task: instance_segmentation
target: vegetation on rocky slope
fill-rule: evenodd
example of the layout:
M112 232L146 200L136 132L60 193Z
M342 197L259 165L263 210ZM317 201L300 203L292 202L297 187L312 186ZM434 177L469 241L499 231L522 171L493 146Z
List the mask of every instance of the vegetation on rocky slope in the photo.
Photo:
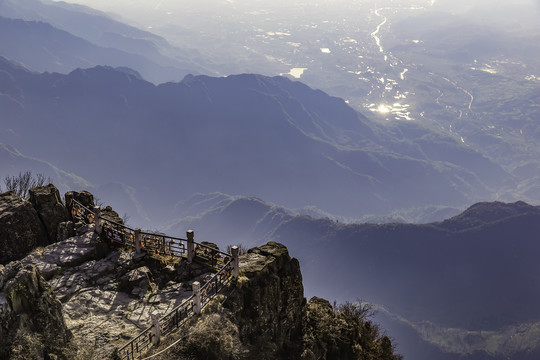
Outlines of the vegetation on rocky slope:
M198 359L296 359L309 360L313 359L344 360L398 360L402 357L397 355L391 340L380 331L378 326L369 319L371 312L368 305L348 303L333 306L326 300L315 297L308 302L304 299L301 274L298 261L290 257L286 246L270 241L265 245L251 249L240 258L241 276L233 293L226 297L217 297L199 318L192 319L180 338L170 339L154 351L159 360L175 358ZM160 352L171 347L168 351Z
M305 314L303 344L304 349L302 355L302 360L329 359L341 359L368 360L372 359L387 360L397 360L403 358L395 354L394 347L389 337L381 333L379 327L369 319L371 312L369 305L358 303L347 303L333 306L325 299L314 297L307 304Z

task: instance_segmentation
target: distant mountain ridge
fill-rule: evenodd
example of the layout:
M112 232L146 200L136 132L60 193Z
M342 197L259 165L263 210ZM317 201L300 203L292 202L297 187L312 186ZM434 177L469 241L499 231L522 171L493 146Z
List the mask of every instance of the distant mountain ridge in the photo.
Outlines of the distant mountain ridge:
M115 67L125 66L134 68L148 80L157 83L182 79L187 73L215 73L201 63L205 62L173 47L164 39L156 35L119 22L100 12L83 6L65 3L42 0L29 0L19 1L5 0L0 3L0 54L26 64L36 70L41 71L68 73L79 67L85 68L100 65L107 65Z
M469 230L476 227L483 226L507 219L524 215L529 213L534 214L540 214L540 207L530 205L522 201L519 201L511 204L499 202L493 202L489 203L485 202L475 204L470 207L459 215L446 220L439 223L439 226L452 230Z
M128 53L121 50L94 45L86 40L74 36L67 32L57 29L46 23L40 22L17 20L0 17L0 53L7 55L12 59L19 61L37 71L45 71L67 73L79 67L90 67L99 64L108 64L112 66L127 66L137 69L150 79L163 82L172 79L180 79L187 74L188 70L182 70L169 66L162 66L141 55Z
M49 0L0 0L0 178L28 169L54 177L69 189L90 189L120 212L132 217L132 223L184 237L186 229L194 228L197 241L212 241L223 247L238 242L250 247L272 240L284 243L302 262L307 295L319 294L333 301L363 300L379 304L392 324L385 326L404 348L407 360L537 360L540 356L540 242L540 207L532 205L540 198L539 164L534 155L540 133L535 111L540 95L537 78L488 73L507 61L507 57L475 60L484 50L498 54L494 33L426 13L427 23L419 17L409 20L420 28L409 32L407 23L392 22L396 45L392 47L392 35L385 38L385 48L402 60L416 57L407 71L408 103L427 109L417 121L377 123L350 108L345 101L286 78L246 74L217 77L191 74L216 72L195 51L172 48L162 37L125 25L91 8ZM536 75L538 46L511 42L510 51L526 49L521 58L534 60L522 68ZM465 113L444 110L463 100ZM377 223L352 223L358 219L374 219ZM315 75L314 65L301 79ZM440 72L439 84L430 71ZM449 128L450 137L436 131ZM513 67L524 66L510 57ZM451 60L431 64L436 58ZM419 218L423 224L406 223ZM454 94L447 92L452 82Z
M0 141L13 145L26 154L36 154L95 183L97 168L112 181L121 182L137 190L141 201L154 211L167 211L175 202L170 196L156 203L156 197L172 191L177 200L198 192L206 193L215 191L231 194L253 195L292 208L314 205L333 214L356 217L369 213L384 213L392 209L436 205L459 206L490 197L491 190L512 179L501 168L477 153L415 124L401 124L388 128L372 122L350 108L344 101L285 78L245 74L219 78L204 76L188 76L181 82L155 86L125 71L106 67L75 70L69 74L33 74L2 59L0 65L3 75L0 88L4 120ZM142 165L146 174L161 174L158 178L139 176ZM161 195L153 193L156 180ZM61 151L66 147L71 149L70 154ZM101 146L94 146L97 138ZM122 167L115 165L120 159Z

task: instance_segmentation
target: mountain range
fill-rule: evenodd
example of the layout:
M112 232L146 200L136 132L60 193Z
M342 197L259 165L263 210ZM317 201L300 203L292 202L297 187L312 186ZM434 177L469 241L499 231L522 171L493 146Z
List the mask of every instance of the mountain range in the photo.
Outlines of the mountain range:
M50 176L61 190L88 189L129 218L129 224L180 236L193 227L198 241L207 240L224 246L241 243L248 248L271 240L282 242L296 254L302 265L307 296L317 294L340 302L358 299L377 304L380 317L410 359L536 359L539 350L540 270L537 260L540 209L528 203L538 202L538 161L532 155L536 150L538 89L533 80L510 79L512 72L488 75L486 71L436 63L439 70L447 66L450 79L437 78L418 65L403 81L415 81L416 98L437 98L437 104L425 102L432 118L416 121L381 122L357 112L344 100L285 77L244 74L217 77L218 70L191 49L176 49L159 36L134 28L90 8L45 0L0 0L0 179L28 169ZM430 64L448 51L424 25L439 18L423 19L416 30L403 22L392 51ZM475 79L474 110L462 118L447 109L463 100L472 102L457 82ZM416 37L419 29L430 51L402 43ZM457 60L469 66L460 56L469 52L469 45L455 44ZM466 138L438 129L443 124ZM513 94L501 100L500 93Z
M413 123L400 123L389 126L377 124L350 108L344 101L285 78L246 74L217 78L205 76L188 76L178 83L153 84L122 68L100 67L76 70L67 75L55 73L34 73L5 59L0 60L2 123L0 142L13 146L26 155L49 161L82 177L92 184L121 183L136 190L136 196L148 210L162 218L175 202L196 193L221 192L228 194L254 195L290 208L314 206L332 214L354 218L371 213L384 213L394 209L440 205L458 207L493 196L493 190L512 180L511 176L490 160L450 138Z
M194 51L178 49L172 46L163 38L151 33L125 24L112 18L106 14L84 6L52 1L28 0L21 1L3 0L0 4L0 54L13 60L22 62L27 66L37 71L68 73L77 68L84 68L100 65L132 68L148 80L158 83L174 80L180 80L189 73L213 73L197 55Z

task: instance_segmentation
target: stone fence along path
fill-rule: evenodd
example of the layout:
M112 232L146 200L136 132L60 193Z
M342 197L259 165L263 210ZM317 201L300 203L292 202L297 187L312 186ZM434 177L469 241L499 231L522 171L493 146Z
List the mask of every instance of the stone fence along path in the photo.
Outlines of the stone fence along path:
M201 285L198 281L193 282L193 293L178 306L162 316L152 315L152 324L123 346L117 350L117 356L123 360L140 359L149 348L159 343L160 338L177 330L185 320L198 313L220 292L238 278L239 268L239 250L237 246L231 247L231 254L219 250L208 244L194 242L194 234L193 230L188 230L186 239L169 236L164 234L144 232L139 229L133 229L118 222L113 221L107 216L101 214L101 209L97 207L91 209L85 206L75 199L71 199L70 204L67 204L74 219L89 224L93 222L95 231L113 243L134 249L136 256L147 254L166 264L182 261L202 263L211 267L215 272L209 280Z

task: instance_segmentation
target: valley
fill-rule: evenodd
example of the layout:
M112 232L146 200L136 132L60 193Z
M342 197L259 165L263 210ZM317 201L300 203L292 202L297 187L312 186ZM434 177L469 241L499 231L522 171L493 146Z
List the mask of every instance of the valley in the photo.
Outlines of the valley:
M540 194L540 31L537 22L538 6L526 0L510 4L443 0L317 1L208 0L104 1L2 0L0 10L0 179L29 169L50 176L61 191L88 189L137 226L182 236L189 227L195 229L197 238L228 246L233 241L250 248L271 240L283 242L301 260L307 297L317 294L339 302L362 300L378 305L378 319L402 347L406 359L529 360L538 358L539 280L537 235Z
M175 2L168 0L150 3L131 1L129 8L122 8L109 2L100 1L87 4L115 14L118 18L161 35L177 47L192 49L210 62L218 74L252 73L289 76L344 100L356 110L376 121L385 122L414 121L436 132L440 132L489 157L515 176L515 182L496 192L499 199L509 201L520 199L531 202L540 201L535 193L540 186L539 179L530 174L540 169L538 141L537 108L540 85L539 41L540 31L534 17L537 7L524 0L509 4L486 8L483 2L457 4L448 0L428 1L417 0L351 1L323 1L315 3L278 1L270 5L260 1L237 1Z

